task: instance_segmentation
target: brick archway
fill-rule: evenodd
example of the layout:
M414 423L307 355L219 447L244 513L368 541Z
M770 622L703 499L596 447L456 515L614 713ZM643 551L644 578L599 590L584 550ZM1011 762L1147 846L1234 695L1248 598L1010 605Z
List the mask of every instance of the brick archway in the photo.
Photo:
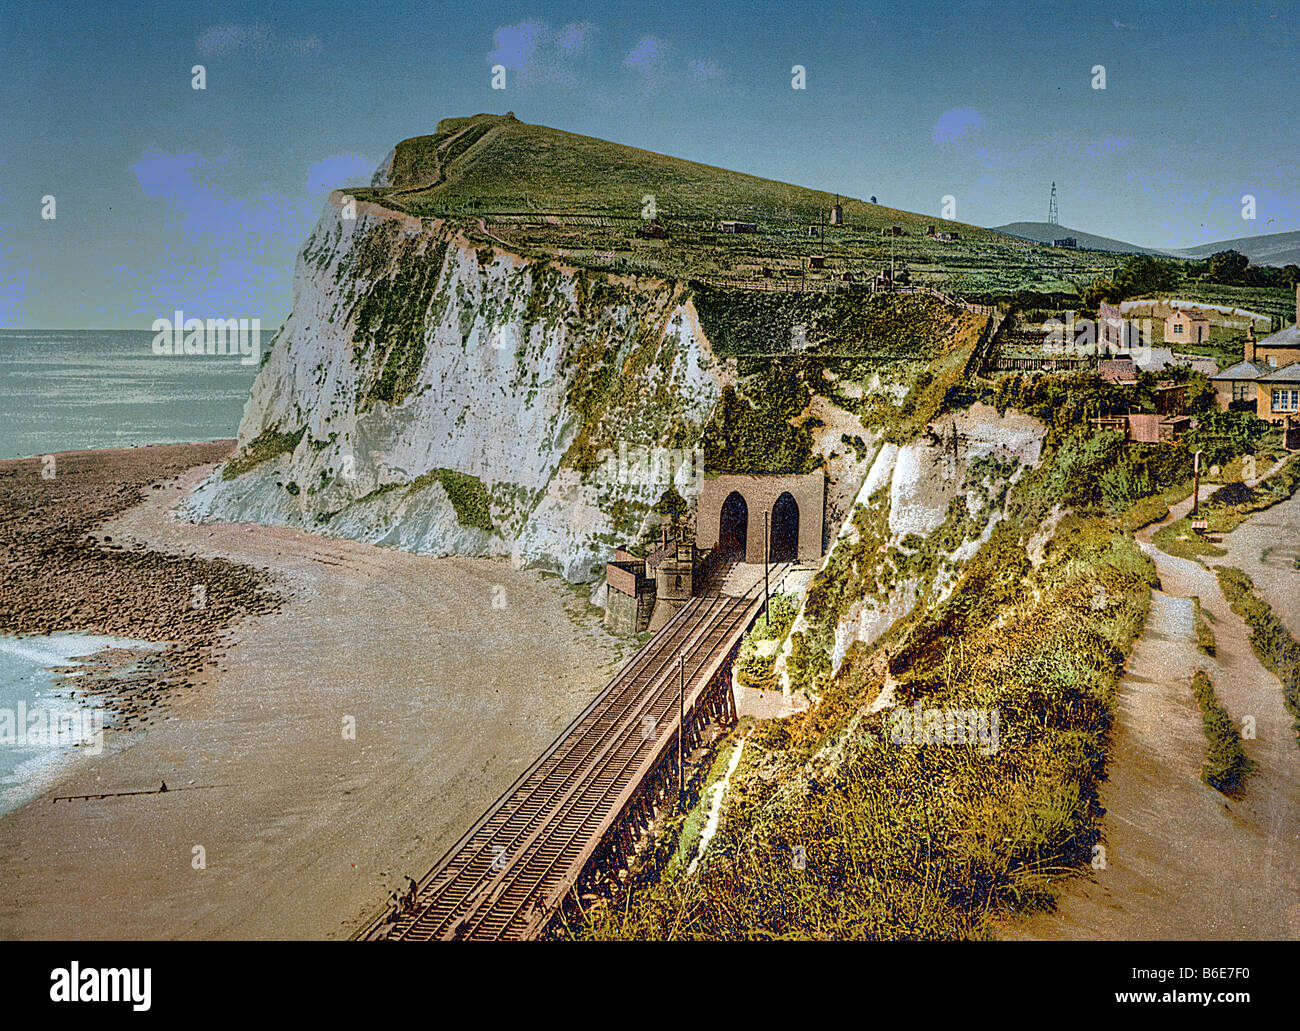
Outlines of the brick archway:
M790 491L784 491L774 502L770 516L769 559L773 562L785 562L797 560L798 555L798 542L800 515L798 505Z
M781 503L780 524L789 536L784 552L799 561L816 561L822 556L825 482L824 470L805 474L706 474L699 497L696 518L696 544L702 548L715 548L721 544L723 509L732 495L738 495L745 506L747 517L744 552L746 562L759 563L763 562L764 514L768 515L770 543L775 543L777 522L776 506Z
M749 518L748 506L740 492L732 491L723 502L719 518L718 537L717 547L722 551L744 555L747 549L748 524Z

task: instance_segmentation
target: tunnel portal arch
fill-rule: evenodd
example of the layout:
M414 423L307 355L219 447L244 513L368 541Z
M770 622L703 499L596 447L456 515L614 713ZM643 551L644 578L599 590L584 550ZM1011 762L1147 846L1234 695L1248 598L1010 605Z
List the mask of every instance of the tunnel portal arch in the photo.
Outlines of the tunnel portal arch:
M722 505L718 524L719 528L717 546L720 551L742 556L746 555L749 508L742 494L738 491L732 490L727 496Z
M766 515L769 522L769 547L773 561L815 562L822 557L826 477L823 469L803 474L743 474L739 473L705 474L696 508L696 544L703 549L737 547L734 529L725 543L723 508L728 507L732 521L743 503L746 523L743 539L744 562L763 563L764 525Z
M789 491L783 491L772 506L770 521L770 538L769 559L772 563L797 561L798 556L799 530L800 513L797 502Z

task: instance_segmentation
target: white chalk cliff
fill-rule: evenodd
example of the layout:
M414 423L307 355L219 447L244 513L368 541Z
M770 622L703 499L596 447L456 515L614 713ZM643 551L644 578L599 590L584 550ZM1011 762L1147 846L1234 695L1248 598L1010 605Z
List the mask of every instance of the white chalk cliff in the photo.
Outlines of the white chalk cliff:
M476 247L442 221L415 219L366 202L351 203L335 193L297 261L292 314L277 336L252 389L239 430L239 449L233 459L206 479L185 504L189 518L291 525L423 553L509 556L517 564L550 568L577 582L597 577L614 546L635 536L674 473L648 478L613 474L604 457L621 449L691 449L720 394L720 368L681 288L664 281L616 277L518 257L502 247ZM690 469L675 472L677 490L691 502L699 486Z

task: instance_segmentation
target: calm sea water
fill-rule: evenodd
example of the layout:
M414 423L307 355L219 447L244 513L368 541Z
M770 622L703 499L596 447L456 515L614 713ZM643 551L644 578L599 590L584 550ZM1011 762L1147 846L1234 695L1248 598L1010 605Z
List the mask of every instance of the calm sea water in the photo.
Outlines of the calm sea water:
M78 665L77 661L108 647L132 647L155 650L162 646L123 638L65 633L46 636L18 637L0 636L0 815L31 800L57 780L80 756L100 754L104 748L103 729L114 722L101 706L74 695L77 673L56 675L49 667Z
M152 331L70 331L0 330L0 458L26 457L58 451L234 438L257 366L240 364L238 357L212 355L175 357L152 354ZM262 332L262 349L269 344L273 331Z
M151 331L66 331L0 330L0 459L71 450L207 440L234 437L257 367L241 365L237 357L211 356L166 357L153 355ZM71 679L59 679L47 669L111 646L141 643L66 633L47 637L0 638L0 815L37 795L83 754L96 747L77 738L103 724L102 712L72 696ZM264 348L273 334L263 333Z

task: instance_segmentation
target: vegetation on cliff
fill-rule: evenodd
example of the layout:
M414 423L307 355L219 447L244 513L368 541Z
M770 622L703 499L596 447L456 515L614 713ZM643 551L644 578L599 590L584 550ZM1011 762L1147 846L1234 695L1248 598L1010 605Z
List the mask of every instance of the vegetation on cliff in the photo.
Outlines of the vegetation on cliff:
M285 432L275 429L267 429L237 453L226 461L222 470L222 478L227 481L242 475L264 462L284 454L290 454L296 449L305 432L305 427L301 427L295 431Z

